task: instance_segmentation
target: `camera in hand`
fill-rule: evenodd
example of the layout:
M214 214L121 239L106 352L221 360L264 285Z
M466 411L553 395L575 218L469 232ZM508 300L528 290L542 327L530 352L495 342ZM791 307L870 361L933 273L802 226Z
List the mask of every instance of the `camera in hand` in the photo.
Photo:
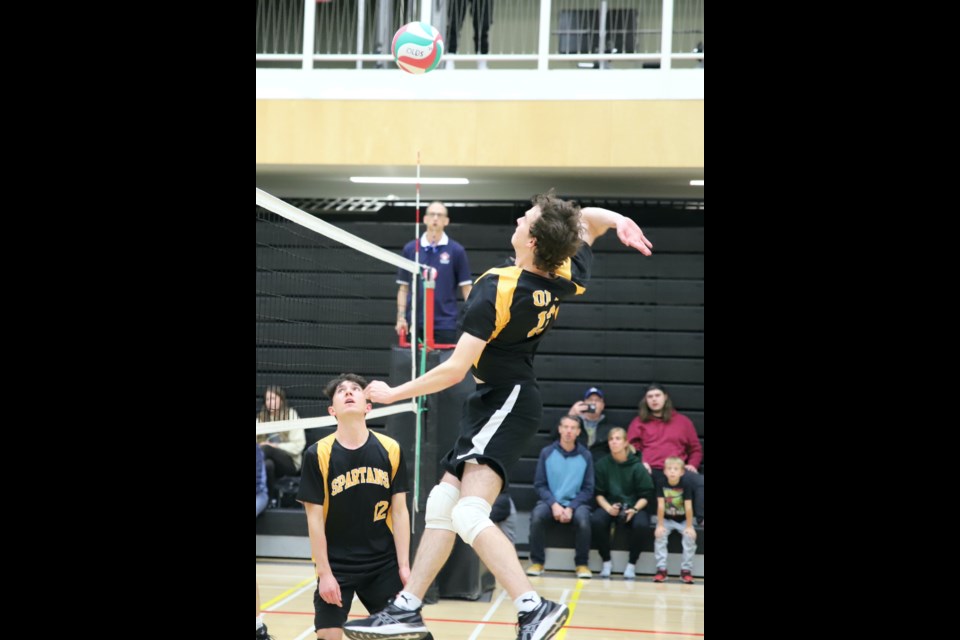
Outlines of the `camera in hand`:
M632 508L632 505L625 503L620 503L620 510L617 517L620 522L625 522L627 517L627 510Z
M596 411L596 407L597 408L595 404L589 404L587 405L588 411L592 413Z

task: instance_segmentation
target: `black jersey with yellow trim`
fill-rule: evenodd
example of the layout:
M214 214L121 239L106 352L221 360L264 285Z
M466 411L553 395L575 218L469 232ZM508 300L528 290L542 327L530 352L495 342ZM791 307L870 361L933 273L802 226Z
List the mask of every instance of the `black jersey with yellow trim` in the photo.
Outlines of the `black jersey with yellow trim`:
M397 557L392 531L391 499L394 494L408 492L407 472L402 450L396 440L371 430L366 443L354 451L337 443L335 432L310 446L304 455L298 500L323 505L328 560L335 574L356 574L374 572Z
M561 300L570 296L583 294L590 278L593 256L590 246L584 243L573 257L565 261L557 271L548 278L509 264L491 269L477 279L468 299L462 325L462 331L488 342L472 371L476 377L489 384L502 384L534 379L533 358L540 341L552 326L558 315Z

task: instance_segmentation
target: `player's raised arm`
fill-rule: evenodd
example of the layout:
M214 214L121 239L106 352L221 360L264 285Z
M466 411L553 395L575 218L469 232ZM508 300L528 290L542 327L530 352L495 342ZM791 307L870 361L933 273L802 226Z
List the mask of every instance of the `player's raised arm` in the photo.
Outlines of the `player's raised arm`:
M641 229L633 220L613 211L597 207L583 207L581 211L581 219L582 235L585 242L592 246L594 240L604 234L608 229L616 228L618 237L622 243L635 249L648 256L652 255L652 244L644 235Z
M365 390L366 397L372 402L380 404L389 404L409 398L439 392L462 381L473 363L477 361L486 345L485 341L464 332L458 342L454 352L449 359L415 379L394 388L381 381L372 381Z

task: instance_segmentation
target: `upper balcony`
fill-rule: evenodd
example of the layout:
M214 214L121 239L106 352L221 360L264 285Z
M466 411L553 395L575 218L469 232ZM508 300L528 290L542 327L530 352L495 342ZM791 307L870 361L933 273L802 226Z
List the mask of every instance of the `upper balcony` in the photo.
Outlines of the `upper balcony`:
M703 100L704 0L378 0L257 0L257 98L481 100L629 100ZM446 47L441 66L430 74L415 77L397 70L389 47L397 27L415 20L429 22L442 32ZM487 30L487 42L474 36ZM456 35L452 23L462 22Z

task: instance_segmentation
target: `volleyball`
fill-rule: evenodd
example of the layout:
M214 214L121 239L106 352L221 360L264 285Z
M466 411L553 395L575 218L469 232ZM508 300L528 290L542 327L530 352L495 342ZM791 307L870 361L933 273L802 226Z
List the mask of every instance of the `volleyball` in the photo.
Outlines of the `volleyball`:
M431 25L423 22L412 22L403 26L395 33L392 44L392 51L397 64L402 70L412 74L421 74L426 73L436 68L442 57L444 44L440 32Z

